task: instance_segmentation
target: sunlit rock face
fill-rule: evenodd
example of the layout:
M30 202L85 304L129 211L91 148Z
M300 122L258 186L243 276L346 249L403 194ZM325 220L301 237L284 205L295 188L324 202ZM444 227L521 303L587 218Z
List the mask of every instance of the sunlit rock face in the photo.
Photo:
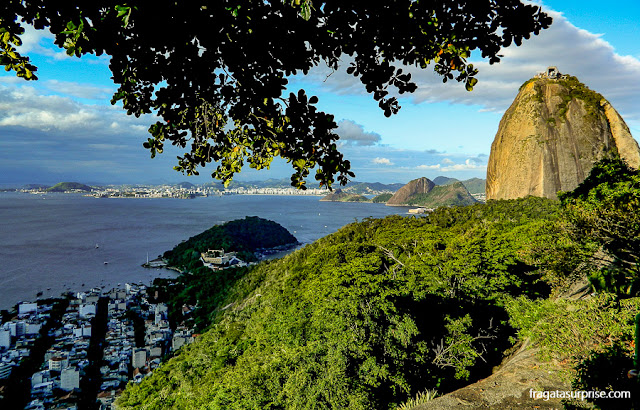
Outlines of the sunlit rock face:
M631 166L637 169L640 165L640 149L622 118L606 99L582 84L574 77L559 74L553 78L540 74L524 84L512 104L503 117L491 148L487 171L486 194L488 199L512 199L530 195L557 199L557 192L572 190L587 177L594 163L605 156L618 154Z
M436 186L434 182L424 177L422 177L411 181L397 191L386 203L387 206L402 206L407 205L411 197L417 194L425 194L431 191Z

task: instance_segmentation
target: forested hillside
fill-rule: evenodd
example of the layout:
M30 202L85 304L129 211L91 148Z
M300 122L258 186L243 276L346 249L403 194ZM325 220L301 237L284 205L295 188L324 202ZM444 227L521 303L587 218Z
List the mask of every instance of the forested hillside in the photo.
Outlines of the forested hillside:
M628 367L634 315L640 308L635 287L614 287L622 280L637 281L637 274L625 268L624 261L638 260L636 248L619 256L595 235L603 225L594 220L594 205L603 204L596 214L616 220L624 212L637 212L640 195L635 184L640 176L615 162L603 164L576 192L563 195L563 202L533 197L440 209L423 218L393 216L351 224L284 258L241 270L229 269L223 276L194 274L183 276L179 284L159 286L161 295L174 307L174 321L195 320L202 327L211 324L196 343L184 348L139 385L131 384L119 400L120 408L275 408L394 409L420 392L435 390L442 394L487 376L514 342L527 338L543 347L542 352L571 364L576 370L568 375L580 389L620 387L620 366L602 365L608 360ZM600 296L578 301L556 299L579 276L590 274L602 282ZM179 305L200 303L194 317L176 317ZM620 262L605 266L607 274L601 272L603 253Z
M442 209L427 218L404 218L396 216L353 224L279 261L263 264L239 278L225 299L219 300L216 309L235 303L222 314L214 315L214 324L195 345L183 350L148 380L125 391L121 405L135 407L144 402L154 408L174 406L196 408L207 404L216 408L265 408L269 406L291 408L388 408L400 403L420 390L435 388L446 391L466 383L471 378L485 376L489 369L483 360L496 365L512 334L503 305L508 296L544 297L562 280L549 269L556 262L547 245L563 241L557 219L558 203L531 198L524 200L464 208Z
M91 187L80 183L74 182L61 182L45 190L48 192L62 192L74 190L87 191L91 191L92 189Z
M427 193L414 195L408 199L408 205L415 206L422 206L430 208L435 208L443 206L465 206L473 204L477 202L465 187L462 182L457 181L447 185L435 186L432 190Z
M215 226L179 244L163 255L172 266L192 269L201 266L200 259L200 253L212 249L223 249L228 252L238 252L239 257L245 261L256 261L254 252L259 249L265 249L280 246L297 244L297 239L283 227L277 223L254 216L228 222L224 224Z

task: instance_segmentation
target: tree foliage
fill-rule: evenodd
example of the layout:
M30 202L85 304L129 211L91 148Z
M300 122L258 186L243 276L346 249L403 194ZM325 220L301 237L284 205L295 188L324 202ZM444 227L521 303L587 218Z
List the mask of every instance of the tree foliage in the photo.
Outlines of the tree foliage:
M335 176L343 185L352 174L349 163L337 149L334 116L316 109L317 97L308 97L304 90L287 93L288 77L305 73L322 63L335 70L348 63L347 73L358 78L388 117L400 108L395 94L415 91L416 85L400 66L432 67L445 81L455 79L471 90L476 83L477 70L467 60L473 50L477 50L493 64L500 60L500 49L523 40L549 26L551 19L536 6L515 0L456 0L434 1L397 0L380 2L256 0L187 1L137 0L121 3L111 1L27 0L5 0L0 7L0 64L27 79L35 79L35 67L15 50L23 31L19 20L40 29L47 28L55 35L55 43L70 55L109 54L114 83L120 85L111 102L120 102L130 115L156 113L162 119L148 128L151 136L144 145L154 157L168 143L187 149L174 168L187 174L198 174L198 168L212 162L218 163L211 176L227 182L248 162L253 169L268 168L273 158L279 156L291 163L294 170L292 185L304 187L304 179L315 166L319 184L331 186Z
M238 256L245 261L253 261L257 260L254 254L257 250L297 244L297 239L286 229L275 222L254 216L228 222L221 225L217 225L176 245L172 250L165 252L164 256L172 266L181 267L190 269L202 265L200 261L200 254L210 249L223 249L228 252L238 252Z
M559 204L548 199L530 198L513 201L497 201L487 205L440 209L425 218L392 216L378 220L370 219L350 225L286 257L248 269L231 269L222 275L187 275L165 295L172 306L193 305L197 299L197 324L209 319L211 326L196 343L183 349L140 385L130 385L118 403L123 408L193 408L392 408L429 388L444 393L485 375L500 359L512 333L504 304L510 296L547 297L555 277L547 272L551 260L559 258L548 249L541 252L539 243L557 244L563 232L549 228L558 224Z
M632 169L618 156L604 159L595 164L590 174L574 191L560 194L559 196L570 220L574 226L573 235L589 248L595 248L602 250L595 255L600 255L597 265L601 268L598 273L591 278L595 286L621 295L634 296L640 295L640 209L640 172Z
M540 346L542 354L578 365L576 386L608 389L610 379L592 376L612 357L625 367L633 333L633 318L640 308L639 297L622 300L606 291L633 291L634 265L625 262L634 255L628 253L637 238L634 205L638 174L615 157L598 162L590 176L574 192L561 194L561 202L540 198L495 201L464 207L441 208L422 218L394 216L352 224L282 259L243 269L231 269L218 276L195 271L159 293L168 301L177 320L192 320L201 327L209 325L209 330L194 344L179 352L141 384L129 386L119 401L122 408L202 408L393 408L427 389L445 393L486 375L515 337L529 338ZM589 259L600 253L609 254L608 265L632 279L614 283L604 274L605 292L584 300L553 299L575 272L584 273ZM199 306L190 316L180 317L182 304ZM625 370L618 367L604 369L608 375ZM604 348L621 345L613 356Z

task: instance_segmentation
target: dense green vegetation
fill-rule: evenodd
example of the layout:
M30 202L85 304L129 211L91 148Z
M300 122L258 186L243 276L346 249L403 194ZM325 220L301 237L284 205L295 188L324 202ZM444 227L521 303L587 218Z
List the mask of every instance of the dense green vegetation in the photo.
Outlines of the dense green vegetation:
M569 108L569 102L580 100L584 102L586 111L591 115L596 115L604 112L600 102L605 100L602 95L590 89L584 84L579 81L575 76L567 76L566 78L555 80L540 79L535 77L528 80L520 86L520 91L530 83L534 83L535 91L534 99L542 104L543 98L543 92L540 85L548 81L556 82L565 87L566 92L561 94L562 100L558 106L557 111L557 117L551 117L546 120L551 126L555 126L558 121L564 121L566 118L566 113Z
M408 199L408 205L413 206L422 206L430 208L434 208L444 206L465 206L473 204L477 202L470 194L463 184L463 183L459 181L446 185L435 186L432 190L427 193L421 194L415 194Z
M212 249L223 249L228 252L237 251L239 258L247 262L257 260L254 253L258 250L297 244L296 238L280 225L274 222L257 217L246 217L245 219L231 221L221 225L215 226L181 243L163 255L171 266L191 269L201 266L200 253Z
M557 203L549 200L532 198L459 208L442 209L423 219L395 216L352 224L281 260L266 263L252 269L227 271L223 295L212 306L212 326L195 345L184 349L143 384L130 387L120 403L134 408L143 402L150 408L182 407L197 408L206 404L212 408L325 408L392 408L426 389L451 390L487 373L489 369L483 360L495 365L512 334L504 304L508 296L548 297L551 287L563 283L547 245L562 242ZM201 289L205 278L201 278L193 290ZM203 293L216 293L214 286Z
M394 194L388 193L384 193L374 197L371 201L374 203L386 203L393 195Z
M640 256L640 173L629 168L624 161L617 158L606 158L594 166L588 178L577 188L571 192L560 194L559 197L567 211L567 216L574 228L571 234L588 249L601 249L596 263L604 268L595 270L590 279L597 289L609 291L620 296L640 296L640 271L638 267Z
M23 49L18 50L26 25L50 32L69 56L108 54L113 82L119 86L110 102L120 103L129 115L156 114L158 121L149 128L150 136L144 144L152 157L163 152L166 143L184 150L173 169L196 176L207 163L214 167L211 176L228 183L245 165L257 170L268 169L276 156L292 165L291 185L303 188L312 169L319 185L345 184L355 175L341 152L335 117L318 109L319 98L287 84L292 75L305 75L320 63L335 71L340 68L359 80L387 117L401 109L397 96L418 89L405 67L431 68L445 81L456 80L470 92L477 82L478 69L468 60L474 50L493 64L500 61L503 48L518 44L550 26L552 20L539 6L514 0L479 2L465 0L417 1L413 0L340 2L301 0L256 1L124 2L75 2L72 8L67 1L8 1L0 9L0 66L26 80L36 80L36 68Z
M470 194L474 194L481 193L485 193L486 189L486 180L478 178L472 178L462 181L461 181Z
M63 192L71 190L91 191L92 189L91 187L80 183L74 182L61 182L51 187L46 189L47 192Z
M462 182L466 189L472 194L485 193L486 183L486 179L475 178L471 178L466 180L460 181L458 179L439 176L432 181L437 185L448 185L452 184L456 182Z
M562 96L563 99L558 108L558 120L564 120L568 109L568 104L573 100L581 100L585 103L585 107L588 113L592 115L603 111L602 106L599 104L605 99L602 95L590 89L573 76L569 76L565 79L558 80L560 83L567 88L568 93Z
M634 315L640 311L640 301L633 286L619 286L621 274L632 282L635 277L631 262L637 261L634 242L620 250L617 245L627 233L637 235L634 230L610 232L612 221L633 224L638 210L638 172L629 170L621 161L613 159L599 162L589 178L573 192L560 195L562 202L532 197L463 207L440 208L423 218L393 216L354 223L282 259L247 268L231 269L213 275L198 268L175 283L156 281L160 299L170 302L173 320L191 322L206 331L197 342L181 350L142 384L129 386L118 403L124 408L252 408L406 408L436 391L440 395L488 375L512 344L528 338L541 348L542 358L555 358L569 365L574 387L582 389L628 390L628 380L616 376L629 367ZM558 298L579 276L591 276L600 292L595 296L577 300ZM632 408L634 404L614 402L622 408ZM194 309L183 315L182 305Z

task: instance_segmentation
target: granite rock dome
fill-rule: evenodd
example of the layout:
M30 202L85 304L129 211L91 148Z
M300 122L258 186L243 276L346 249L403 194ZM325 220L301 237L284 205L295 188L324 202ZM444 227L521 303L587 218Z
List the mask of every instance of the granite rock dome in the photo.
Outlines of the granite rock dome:
M640 165L640 150L623 119L605 98L588 88L574 77L566 75L550 78L544 75L539 75L522 85L518 94L500 122L499 128L492 145L487 170L486 199L512 199L530 195L555 199L558 191L572 190L587 177L594 163L608 155L618 155L636 170Z
M411 181L399 189L386 203L387 206L407 206L410 200L410 198L418 194L427 194L437 185L426 177L422 177Z

